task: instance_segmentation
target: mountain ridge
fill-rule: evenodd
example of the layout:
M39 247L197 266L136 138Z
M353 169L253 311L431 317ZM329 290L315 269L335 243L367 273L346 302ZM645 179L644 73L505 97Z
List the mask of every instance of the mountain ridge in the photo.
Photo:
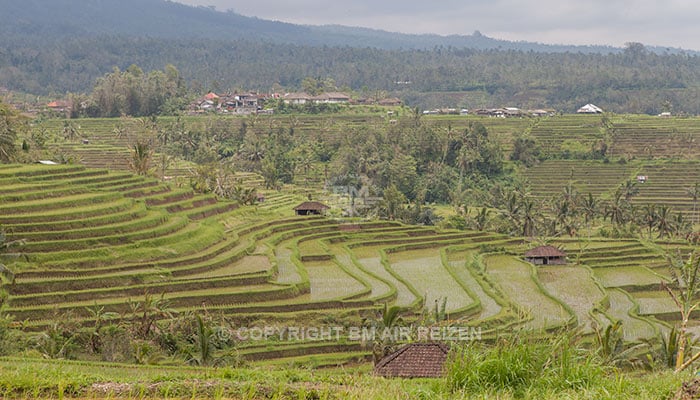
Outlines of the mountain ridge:
M382 49L430 49L441 46L462 48L550 52L613 53L623 52L623 48L600 45L558 45L521 41L510 41L492 38L475 31L472 35L406 34L377 29L332 25L300 25L245 16L231 11L223 12L204 6L195 7L167 0L85 0L78 2L67 0L54 0L47 2L40 0L25 0L20 3L13 0L0 0L0 6L4 10L0 18L0 33L35 36L66 37L78 35L114 35L141 36L172 39L201 38L224 39L251 39L300 45L323 46L375 47ZM657 53L695 52L691 50L651 46L647 50Z

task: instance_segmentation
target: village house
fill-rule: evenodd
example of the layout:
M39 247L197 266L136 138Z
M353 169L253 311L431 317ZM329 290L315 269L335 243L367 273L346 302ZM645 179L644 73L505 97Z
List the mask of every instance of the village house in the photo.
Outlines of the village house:
M240 94L231 94L223 97L221 101L223 109L227 112L232 112L242 114L250 114L255 113L261 109L264 101L265 97L255 93L244 93Z
M273 95L266 95L255 93L238 93L218 94L209 92L190 105L190 110L195 113L202 112L216 112L227 113L250 114L261 112L264 102Z
M49 109L53 111L60 112L65 112L69 110L72 106L72 104L68 101L61 100L58 100L50 102L45 106Z
M540 117L553 116L557 113L553 110L538 109L529 111L530 115L534 117Z
M503 109L503 115L506 117L520 117L524 114L523 113L519 108L513 107L507 107Z
M379 100L378 104L382 106L402 106L402 101L398 98L394 97L392 98L388 98L380 100Z
M325 93L312 97L312 101L316 103L337 104L348 103L352 99L347 95L342 93L336 92L328 92L330 93Z
M302 105L311 102L312 97L303 91L299 93L288 93L283 96L283 102L286 104L298 105Z

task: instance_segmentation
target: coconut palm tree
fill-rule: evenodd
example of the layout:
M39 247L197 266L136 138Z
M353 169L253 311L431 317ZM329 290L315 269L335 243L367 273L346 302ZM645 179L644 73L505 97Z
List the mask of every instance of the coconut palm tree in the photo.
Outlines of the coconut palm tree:
M636 196L639 192L639 188L637 186L637 181L627 180L619 187L621 188L624 195L625 200L628 202L630 201L632 197Z
M609 218L612 223L617 226L624 225L627 221L629 216L630 206L628 201L624 195L622 188L618 188L615 193L612 200L606 205L605 218Z
M599 201L589 192L587 197L583 198L581 202L581 208L584 219L588 232L588 236L590 237L591 231L591 222L598 216L599 212Z
M656 204L646 204L644 208L644 213L642 218L644 222L648 229L648 234L650 240L652 236L652 229L657 226L657 222L659 217Z
M153 153L150 143L148 141L139 139L132 147L132 156L130 162L130 167L136 174L146 176L151 168L151 160Z
M535 203L530 197L524 196L521 202L522 230L522 235L527 237L531 237L535 235L536 229L536 221L539 214Z
M658 233L658 238L663 238L667 236L671 236L673 230L673 222L671 212L671 208L665 205L659 207L657 214L656 226Z
M672 223L673 230L676 237L682 238L686 236L692 229L692 225L684 216L682 212L678 211L673 218Z
M79 126L76 127L73 123L66 121L64 123L63 130L63 134L65 139L69 141L75 141L77 138L80 132L79 131Z
M483 207L480 211L479 210L474 218L474 222L477 229L477 230L482 231L486 230L486 228L491 212L487 207Z

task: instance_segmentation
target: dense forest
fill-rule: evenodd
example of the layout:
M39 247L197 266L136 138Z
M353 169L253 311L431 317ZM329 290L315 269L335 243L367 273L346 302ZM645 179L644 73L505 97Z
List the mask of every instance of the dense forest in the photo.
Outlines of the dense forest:
M618 112L657 113L662 111L663 104L670 104L675 112L700 113L700 105L696 101L700 79L700 63L695 55L660 55L647 51L642 45L632 44L621 54L546 53L448 48L428 50L384 50L368 48L294 46L241 40L235 42L198 39L187 40L109 37L53 41L16 38L3 51L7 56L0 58L0 86L27 93L60 95L69 92L83 92L91 90L97 78L117 67L124 69L135 63L147 71L161 69L168 64L175 65L194 92L235 90L282 91L299 90L305 77L332 78L339 87L386 91L403 99L410 105L426 108L452 106L473 108L513 105L525 108L550 108L571 112L583 104L593 102L607 110Z

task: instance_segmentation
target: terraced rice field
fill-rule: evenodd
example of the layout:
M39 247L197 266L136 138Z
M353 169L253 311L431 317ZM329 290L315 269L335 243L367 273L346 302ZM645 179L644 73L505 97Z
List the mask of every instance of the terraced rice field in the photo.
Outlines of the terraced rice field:
M102 304L107 311L129 313L129 301L161 293L175 311L217 311L236 320L290 322L333 321L341 315L358 320L377 313L385 303L404 307L408 319L428 314L445 299L450 323L483 327L486 337L515 330L541 331L578 325L587 333L614 320L622 320L627 339L649 338L667 329L676 316L657 283L667 278L663 271L664 260L658 252L637 241L591 240L584 244L571 239L558 241L570 253L570 266L534 267L518 257L530 246L523 239L483 232L455 231L383 221L339 221L328 218L293 216L292 207L304 199L292 194L271 193L261 206L244 207L128 173L74 166L13 165L0 167L0 222L11 239L25 239L24 259L5 261L15 274L15 285L8 285L9 313L32 329L44 328L58 312L86 324L90 315L86 308ZM319 364L366 356L370 351L356 343L267 343L240 349L243 356L252 360L306 360L313 355ZM484 245L506 249L507 254L481 254Z
M641 339L650 339L658 337L660 326L649 320L639 315L639 306L629 294L620 289L608 289L607 292L609 299L609 308L607 312L611 319L622 321L624 339L628 341L635 341Z
M540 285L536 277L536 271L534 266L511 256L488 256L486 260L486 272L495 282L507 298L516 305L526 319L525 327L537 331L565 327L574 316L562 302L552 297L550 293L544 290Z
M621 165L606 163L599 161L548 160L534 166L526 171L526 176L531 186L532 193L537 197L546 198L561 195L566 187L570 185L581 194L587 196L589 192L595 197L611 194L620 184L636 176L637 168L630 164Z
M607 319L599 314L598 310L604 309L605 292L589 269L579 266L544 266L537 269L537 275L546 291L568 306L575 314L578 324L585 333L592 333L595 326L603 326Z
M460 283L443 264L439 253L430 255L436 250L415 250L390 255L389 260L389 267L418 293L422 295L426 306L430 307L435 304L440 304L445 300L447 313L456 313L468 311L475 301Z

